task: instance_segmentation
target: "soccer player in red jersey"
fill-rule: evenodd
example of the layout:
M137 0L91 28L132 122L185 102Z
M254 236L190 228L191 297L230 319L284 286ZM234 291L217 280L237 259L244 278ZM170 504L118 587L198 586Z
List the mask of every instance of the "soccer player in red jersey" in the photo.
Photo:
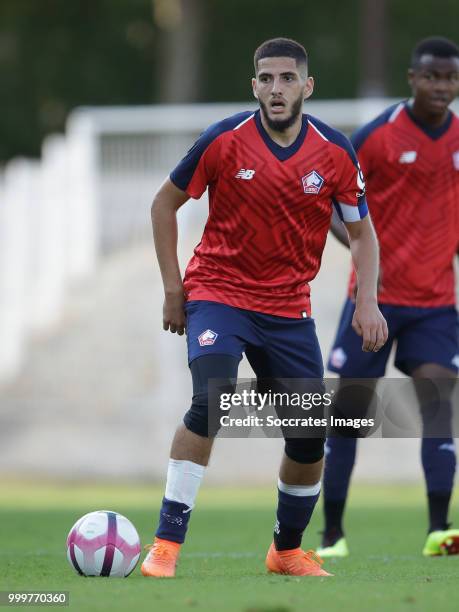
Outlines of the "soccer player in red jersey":
M381 248L381 279L377 300L389 326L389 340L378 354L358 351L358 339L351 326L354 309L353 295L357 282L354 272L351 276L348 299L344 308L329 362L329 368L344 378L383 377L392 345L396 341L395 366L413 378L423 419L422 462L426 483L429 513L429 532L423 552L426 556L459 553L459 530L449 529L448 510L453 485L456 463L451 421L452 410L451 401L459 366L458 327L454 281L454 261L459 245L459 120L448 108L459 92L459 48L449 40L437 37L422 40L414 50L408 76L413 98L393 106L356 132L352 140L366 179L368 203ZM324 478L325 531L319 554L326 556L344 556L349 554L342 526L343 513L356 452L356 438L329 438L326 447L327 458ZM338 218L331 229L343 243L348 243ZM425 385L425 379L435 380L436 385Z
M203 474L209 458L214 437L209 434L208 409L208 379L235 379L244 352L258 378L323 378L323 365L310 308L309 283L318 271L334 205L339 211L347 227L359 284L354 324L363 339L363 351L378 351L387 339L387 327L376 303L378 248L365 200L363 179L351 144L342 134L302 112L303 101L312 94L314 82L308 74L306 50L290 39L276 39L263 43L256 51L253 92L261 107L257 112L244 112L217 123L206 130L166 180L153 201L152 216L155 244L165 290L163 328L176 334L187 332L188 359L193 381L193 400L172 442L165 494L155 540L141 568L144 576L174 577L176 562ZM301 540L319 495L324 439L287 438L279 474L277 520L266 562L269 571L295 575L329 576L312 552L301 551ZM199 198L207 188L209 193L209 214L202 238L187 268L183 282L177 259L177 211L190 197Z

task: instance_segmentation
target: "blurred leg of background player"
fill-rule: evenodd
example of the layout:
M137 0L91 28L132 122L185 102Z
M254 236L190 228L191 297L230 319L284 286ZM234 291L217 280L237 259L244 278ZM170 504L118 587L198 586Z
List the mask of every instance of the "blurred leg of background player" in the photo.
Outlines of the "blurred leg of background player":
M456 374L451 370L433 363L426 363L413 370L412 374L420 407L423 425L423 436L421 446L421 456L426 486L429 521L428 536L423 551L424 556L436 556L440 554L459 554L459 529L449 529L448 514L456 468L456 455L452 429L452 396L456 382ZM435 380L435 386L429 383Z
M320 556L345 556L349 554L346 541L344 537L343 520L344 511L357 450L357 439L353 437L328 437L325 448L325 463L323 483L324 487L324 515L325 523L321 546L317 551ZM382 311L388 323L389 337L383 348L377 353L366 353L361 350L361 339L352 328L352 319L355 307L354 302L347 298L342 311L335 341L329 358L328 369L340 374L342 378L370 378L375 380L384 375L394 338L393 327L389 312ZM364 406L344 406L341 411L343 415L351 409L354 416L360 411L362 417L366 415L371 398L366 396Z
M353 308L349 300L345 306L330 359L329 368L347 378L374 377L383 375L393 340L397 339L395 365L414 379L423 423L422 462L426 484L429 514L429 534L422 553L429 556L459 553L459 530L450 530L447 518L456 467L455 449L451 428L451 399L457 375L453 362L457 349L457 316L454 308L437 308L425 309L382 305L381 310L388 321L389 331L389 341L377 356L359 353L359 339L350 326ZM325 526L321 547L317 550L322 557L345 556L349 553L344 535L343 518L349 485L355 460L357 440L350 438L329 438L326 445L326 462L324 474L324 504ZM422 363L422 359L430 359L439 363ZM429 379L435 382L429 386Z

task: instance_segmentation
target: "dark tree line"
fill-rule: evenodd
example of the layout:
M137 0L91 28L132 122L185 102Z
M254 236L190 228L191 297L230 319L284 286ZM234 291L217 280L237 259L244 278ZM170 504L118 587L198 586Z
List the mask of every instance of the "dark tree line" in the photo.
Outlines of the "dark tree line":
M282 0L97 0L1 0L0 10L0 161L18 155L38 155L44 134L63 129L69 111L79 105L122 105L193 101L238 101L250 99L253 49L266 38L281 35L293 37L303 42L309 51L311 72L316 78L316 98L351 98L361 94L384 93L395 96L406 95L405 75L411 48L418 38L431 34L443 34L459 41L458 0L373 0Z

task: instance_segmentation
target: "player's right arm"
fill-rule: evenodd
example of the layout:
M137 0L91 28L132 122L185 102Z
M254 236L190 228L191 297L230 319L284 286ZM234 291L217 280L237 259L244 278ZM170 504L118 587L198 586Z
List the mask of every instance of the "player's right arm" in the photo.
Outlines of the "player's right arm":
M221 155L222 140L220 136L231 131L251 116L253 112L247 111L235 115L212 125L204 131L171 173L169 178L165 181L156 195L152 207L152 219L155 247L163 281L165 296L163 312L163 329L182 335L185 329L184 290L177 255L177 245L178 237L176 212L190 198L199 199L210 185L218 180Z
M162 278L164 289L163 322L163 329L183 335L185 328L184 295L183 284L177 254L178 233L177 224L177 211L189 198L188 194L176 187L168 177L155 196L151 209L151 215L155 247Z

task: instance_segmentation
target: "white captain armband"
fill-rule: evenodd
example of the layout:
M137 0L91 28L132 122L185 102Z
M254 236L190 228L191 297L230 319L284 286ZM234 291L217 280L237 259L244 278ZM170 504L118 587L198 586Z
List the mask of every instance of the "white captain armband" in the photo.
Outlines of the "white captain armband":
M340 218L344 222L354 222L358 221L362 219L368 215L368 208L365 198L363 201L357 205L351 205L338 202L335 201L334 204L336 210Z

